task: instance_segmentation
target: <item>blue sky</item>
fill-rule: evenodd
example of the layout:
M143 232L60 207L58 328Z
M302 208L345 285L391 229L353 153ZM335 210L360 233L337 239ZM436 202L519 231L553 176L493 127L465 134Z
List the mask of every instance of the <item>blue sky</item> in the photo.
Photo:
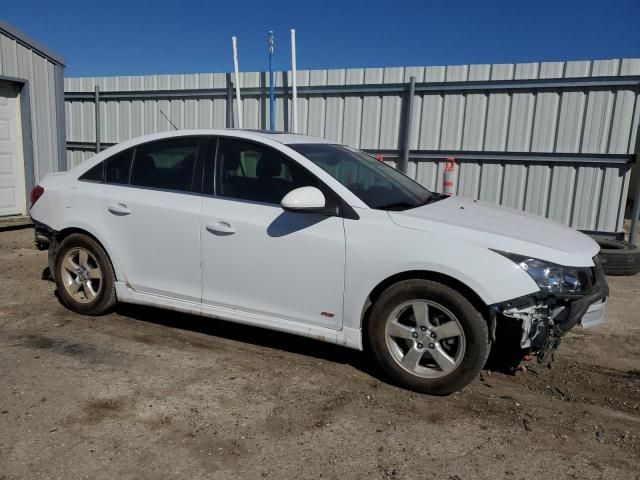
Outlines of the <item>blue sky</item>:
M113 0L97 2L20 0L5 2L0 13L4 19L64 57L67 63L66 76L210 72L232 71L231 36L238 36L241 71L267 70L267 31L274 30L276 34L275 68L284 70L290 67L289 28L297 28L298 69L422 65L598 59L640 56L640 0L496 0L348 1L323 0L288 2L247 0L241 1L159 0L150 2Z

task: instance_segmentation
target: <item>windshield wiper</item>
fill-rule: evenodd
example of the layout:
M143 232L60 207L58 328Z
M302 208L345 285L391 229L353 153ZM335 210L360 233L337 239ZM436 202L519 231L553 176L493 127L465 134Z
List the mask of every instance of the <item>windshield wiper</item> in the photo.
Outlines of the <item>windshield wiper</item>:
M449 197L451 195L440 193L434 192L421 203L420 202L421 207L423 205L427 205L444 199Z
M415 208L420 205L403 201L398 201L400 202L393 202L374 207L377 209L384 210L409 209L412 208Z
M411 209L415 208L442 200L450 196L447 194L437 193L433 192L426 199L420 202L414 203L403 201L393 202L375 207L376 209L385 210L402 210Z

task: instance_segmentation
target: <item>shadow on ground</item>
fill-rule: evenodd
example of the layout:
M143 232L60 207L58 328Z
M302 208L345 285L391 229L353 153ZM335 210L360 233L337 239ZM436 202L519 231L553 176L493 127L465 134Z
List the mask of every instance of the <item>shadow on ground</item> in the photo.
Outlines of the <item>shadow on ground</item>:
M385 373L378 368L376 363L368 351L359 351L333 344L295 335L237 323L195 315L172 311L154 307L126 304L118 304L114 310L118 314L139 321L181 330L203 334L291 353L303 355L332 362L350 365L384 382L389 382Z
M291 353L303 355L336 363L347 364L385 383L393 383L387 374L379 366L372 353L367 349L360 351L321 341L295 335L237 323L169 310L155 307L121 303L116 305L115 312L119 315L139 321L189 332L197 333L245 343ZM483 368L498 372L512 375L522 360L522 352L519 348L517 342L510 342L504 337L502 342L493 345L488 360ZM52 281L48 266L42 273L42 280ZM57 289L54 293L62 305Z

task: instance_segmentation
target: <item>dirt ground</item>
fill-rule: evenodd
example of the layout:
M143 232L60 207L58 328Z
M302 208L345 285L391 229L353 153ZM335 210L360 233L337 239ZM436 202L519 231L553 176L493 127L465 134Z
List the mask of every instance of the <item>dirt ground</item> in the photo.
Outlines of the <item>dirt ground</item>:
M363 353L287 335L162 310L123 306L108 316L93 318L73 314L58 303L53 283L41 279L47 255L34 249L31 229L0 232L0 479L21 478L99 479L170 478L239 478L258 479L313 478L448 479L640 479L640 277L610 278L611 295L606 326L571 334L563 343L552 368L540 367L510 375L486 371L464 391L442 399L412 393L386 383Z

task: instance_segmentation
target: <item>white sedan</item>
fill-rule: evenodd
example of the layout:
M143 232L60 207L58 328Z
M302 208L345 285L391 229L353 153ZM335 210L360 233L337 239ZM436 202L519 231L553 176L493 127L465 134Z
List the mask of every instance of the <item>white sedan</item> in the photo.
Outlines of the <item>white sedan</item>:
M368 348L392 380L404 387L432 394L448 394L465 386L477 375L487 358L498 325L517 325L516 347L547 359L567 331L581 322L585 326L602 322L608 289L596 256L599 246L588 236L536 216L467 199L433 193L391 167L358 150L309 136L240 130L188 130L144 136L113 146L69 171L46 176L31 192L31 215L36 227L36 245L49 249L49 265L63 304L77 312L96 316L109 310L117 301L158 306L293 333L358 349Z

